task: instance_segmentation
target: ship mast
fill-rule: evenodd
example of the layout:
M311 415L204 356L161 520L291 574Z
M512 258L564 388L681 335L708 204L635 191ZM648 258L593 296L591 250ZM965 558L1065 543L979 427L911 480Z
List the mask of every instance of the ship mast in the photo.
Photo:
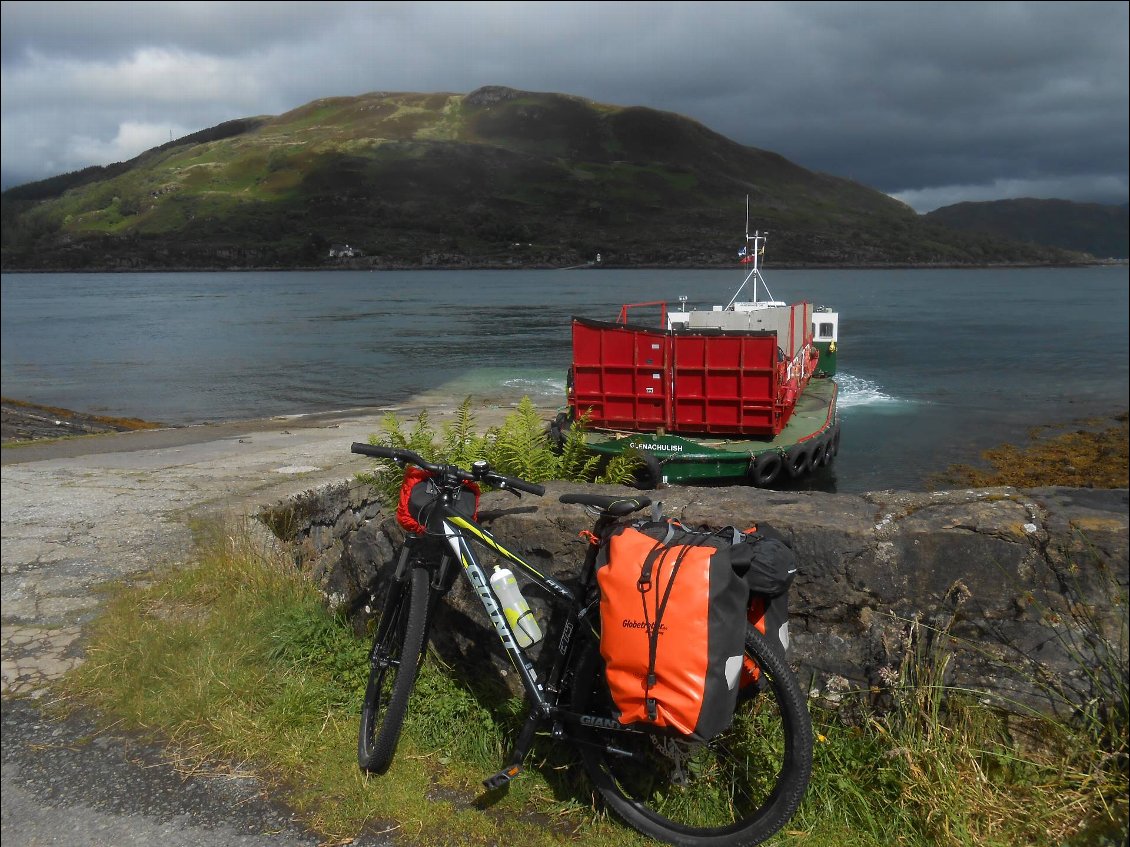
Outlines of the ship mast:
M733 308L741 293L749 282L753 279L753 304L759 303L758 294L758 286L763 287L770 303L774 299L759 269L760 258L764 253L764 244L768 233L763 234L758 230L751 236L749 228L749 195L746 196L746 206L745 246L741 252L742 262L751 264L751 269L725 308L728 310Z

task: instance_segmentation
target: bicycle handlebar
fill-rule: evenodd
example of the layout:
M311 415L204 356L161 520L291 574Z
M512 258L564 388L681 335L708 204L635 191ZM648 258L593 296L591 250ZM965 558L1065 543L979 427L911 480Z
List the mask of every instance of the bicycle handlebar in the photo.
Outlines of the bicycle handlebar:
M452 475L461 481L474 482L482 482L497 488L524 492L538 496L544 495L545 490L544 486L522 480L518 478L505 476L492 471L485 462L476 462L471 473L452 465L440 465L429 462L418 454L408 449L387 447L354 442L351 447L351 452L377 458L389 459L401 465L412 464L428 472L443 476Z

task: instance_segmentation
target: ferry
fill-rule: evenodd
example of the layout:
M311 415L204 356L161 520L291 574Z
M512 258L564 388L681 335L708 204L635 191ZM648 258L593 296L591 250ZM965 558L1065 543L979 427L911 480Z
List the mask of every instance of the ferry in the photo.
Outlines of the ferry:
M550 437L562 445L570 427L583 418L587 448L608 457L629 451L641 461L636 483L643 489L688 482L742 482L766 488L809 474L833 461L840 446L836 375L839 337L839 312L804 301L788 303L774 299L760 271L768 233L749 231L748 197L746 235L737 258L749 271L728 303L702 309L690 308L684 295L673 308L667 300L624 304L615 321L572 318L572 363L567 375L566 405L549 426Z

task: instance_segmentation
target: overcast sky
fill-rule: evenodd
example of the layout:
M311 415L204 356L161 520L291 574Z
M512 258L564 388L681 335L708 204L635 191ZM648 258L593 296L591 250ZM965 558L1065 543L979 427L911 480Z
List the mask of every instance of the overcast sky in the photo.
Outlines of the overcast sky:
M1116 2L830 2L647 3L51 2L7 2L2 2L2 141L0 179L4 188L93 165L125 160L157 144L237 117L279 114L318 98L379 91L468 92L489 84L570 94L621 106L646 106L686 115L741 143L776 152L807 168L847 177L902 199L921 212L959 201L1036 197L1119 204L1128 202L1129 3Z

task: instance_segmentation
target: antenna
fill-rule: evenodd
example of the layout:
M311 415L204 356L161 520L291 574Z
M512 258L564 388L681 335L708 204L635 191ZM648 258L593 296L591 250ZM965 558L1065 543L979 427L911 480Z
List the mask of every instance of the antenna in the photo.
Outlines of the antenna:
M749 272L725 308L728 310L734 306L742 292L751 279L753 280L753 303L758 304L758 283L764 288L769 301L773 301L773 296L760 272L759 261L764 249L762 245L768 233L762 234L759 229L751 237L749 229L749 194L746 198L746 205L745 258L742 262L751 262L752 266ZM752 254L748 251L752 241Z

